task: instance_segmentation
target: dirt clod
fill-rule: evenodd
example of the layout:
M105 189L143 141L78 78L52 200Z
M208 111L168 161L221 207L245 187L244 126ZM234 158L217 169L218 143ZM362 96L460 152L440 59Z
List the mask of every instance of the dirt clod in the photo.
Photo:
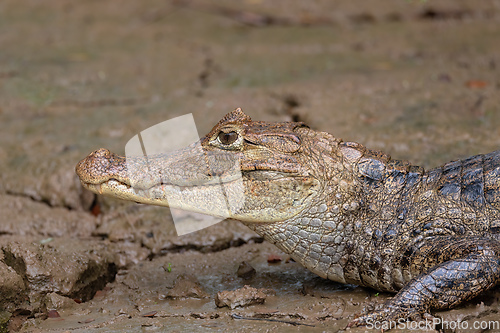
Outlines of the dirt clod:
M244 307L256 304L263 304L267 296L262 289L258 289L245 285L244 287L236 290L230 291L224 291L218 292L215 298L215 303L218 307L222 307L226 306L232 309L239 307Z

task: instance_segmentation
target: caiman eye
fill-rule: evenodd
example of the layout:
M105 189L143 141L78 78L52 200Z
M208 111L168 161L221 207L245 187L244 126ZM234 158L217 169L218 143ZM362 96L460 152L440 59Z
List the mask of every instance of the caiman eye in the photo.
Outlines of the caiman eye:
M233 143L237 140L238 136L238 134L234 131L232 131L228 133L221 132L219 133L218 138L221 143L225 145L229 145Z

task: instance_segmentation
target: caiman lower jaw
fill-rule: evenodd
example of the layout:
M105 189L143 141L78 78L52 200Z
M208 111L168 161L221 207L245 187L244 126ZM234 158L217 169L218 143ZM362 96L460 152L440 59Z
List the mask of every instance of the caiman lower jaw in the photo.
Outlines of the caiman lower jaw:
M86 182L81 182L83 187L97 194L104 195L121 199L125 200L134 201L140 203L152 203L149 201L144 199L148 198L139 196L130 185L124 183L114 179L109 180L99 184L88 183Z
M167 198L163 197L152 197L149 192L154 190L156 188L158 189L157 193L159 193L161 186L159 186L145 190L139 190L135 189L129 185L115 179L111 179L99 184L95 184L82 182L83 187L97 194L139 203L161 206L170 207Z
M96 183L92 183L81 181L83 187L97 194L145 204L175 208L216 216L221 216L216 209L214 214L207 208L211 206L210 202L219 206L228 204L225 199L221 201L220 195L221 191L221 184L224 188L235 194L234 188L239 186L242 196L243 192L241 177L229 177L225 179L216 178L200 185L196 183L170 184L165 184L161 183L145 189L130 185L127 179L126 182L113 178ZM197 206L206 207L203 209ZM217 194L219 201L216 200ZM230 191L231 187L234 191Z

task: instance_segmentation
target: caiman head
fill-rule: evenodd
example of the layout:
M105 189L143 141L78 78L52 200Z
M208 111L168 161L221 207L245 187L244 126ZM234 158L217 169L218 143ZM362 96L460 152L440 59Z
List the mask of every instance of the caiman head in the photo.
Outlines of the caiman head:
M175 152L145 157L135 157L127 159L116 155L105 149L96 150L77 164L76 171L84 187L96 193L141 203L165 206L216 216L227 217L245 222L271 222L282 221L293 217L310 206L310 202L320 191L321 182L304 159L304 149L301 136L310 131L305 124L296 122L270 123L253 121L238 108L228 114L204 137L197 143ZM220 213L219 206L230 207L228 216ZM215 188L222 189L223 196L214 195Z

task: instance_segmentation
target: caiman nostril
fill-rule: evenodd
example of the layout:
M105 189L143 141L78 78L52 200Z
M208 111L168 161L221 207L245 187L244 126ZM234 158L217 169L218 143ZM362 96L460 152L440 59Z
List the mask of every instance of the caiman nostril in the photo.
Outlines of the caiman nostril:
M107 149L101 148L91 153L85 158L78 163L75 169L76 173L82 182L94 184L98 184L113 177L120 179L126 179L126 172L122 172L124 171L123 163L117 167L111 163L124 161L123 157L116 156Z
M105 158L110 156L112 154L109 150L104 148L100 148L89 155L89 157L101 158Z

